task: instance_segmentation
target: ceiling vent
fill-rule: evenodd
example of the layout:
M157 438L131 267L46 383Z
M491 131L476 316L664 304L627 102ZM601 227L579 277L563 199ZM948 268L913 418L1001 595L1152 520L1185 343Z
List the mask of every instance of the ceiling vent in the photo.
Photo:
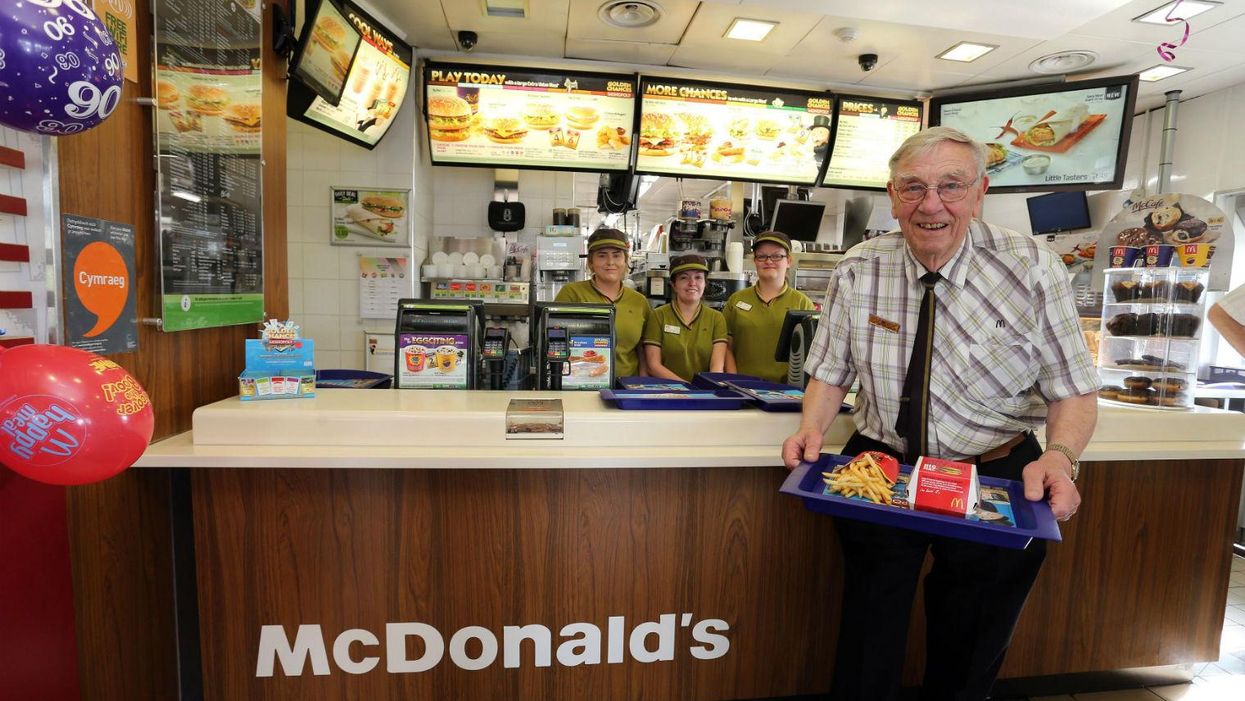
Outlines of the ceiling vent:
M624 29L631 29L648 27L658 22L663 14L661 6L651 0L610 0L601 6L598 12L599 18L607 24Z
M1097 60L1098 56L1095 52L1087 50L1071 50L1051 54L1038 58L1029 64L1029 68L1032 72L1045 75L1055 75L1073 73L1081 70L1092 64Z

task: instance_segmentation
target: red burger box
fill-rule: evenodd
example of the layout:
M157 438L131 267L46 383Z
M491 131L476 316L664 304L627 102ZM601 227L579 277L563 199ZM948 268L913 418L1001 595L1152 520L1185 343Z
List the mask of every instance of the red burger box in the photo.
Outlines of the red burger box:
M907 492L912 509L962 518L973 512L979 500L979 485L976 465L948 460L922 456L913 468Z

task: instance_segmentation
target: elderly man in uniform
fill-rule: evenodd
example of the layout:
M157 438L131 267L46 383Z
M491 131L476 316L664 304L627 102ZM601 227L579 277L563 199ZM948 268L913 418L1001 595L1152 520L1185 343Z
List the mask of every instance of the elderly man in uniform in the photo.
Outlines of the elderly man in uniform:
M1048 499L1057 518L1070 519L1080 502L1075 482L1081 454L1095 427L1097 379L1078 324L1066 271L1040 241L978 220L987 186L985 147L957 130L935 126L908 138L890 159L889 198L901 229L856 246L835 269L807 368L813 379L807 387L800 429L783 443L783 459L788 468L817 458L825 434L853 382L859 380L855 432L843 453L882 450L912 464L921 454L975 463L982 475L1023 481L1026 499ZM933 552L934 566L924 582L927 636L923 699L986 699L998 673L1018 617L1045 555L1045 541L1034 541L1026 550L1009 550L837 518L835 523L845 559L845 591L831 699L873 701L897 698L912 602L926 552ZM1045 422L1047 443L1044 450L1032 432Z

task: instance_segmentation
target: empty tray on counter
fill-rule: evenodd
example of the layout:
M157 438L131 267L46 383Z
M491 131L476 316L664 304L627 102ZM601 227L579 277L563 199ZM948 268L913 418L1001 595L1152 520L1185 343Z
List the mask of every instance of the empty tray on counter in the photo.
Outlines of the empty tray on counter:
M735 391L722 389L710 390L675 391L643 389L631 390L606 390L600 390L600 397L620 409L633 410L733 410L742 408L749 399Z

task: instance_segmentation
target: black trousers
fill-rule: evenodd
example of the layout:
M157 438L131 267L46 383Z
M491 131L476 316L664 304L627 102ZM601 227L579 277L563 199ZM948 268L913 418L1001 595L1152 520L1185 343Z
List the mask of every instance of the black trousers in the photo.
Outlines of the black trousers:
M934 565L924 581L927 639L922 701L965 701L986 699L1001 666L1019 616L1045 555L1045 541L1035 539L1025 551L999 548L838 518L835 523L845 562L842 614L831 695L832 701L883 701L898 698L912 603L927 550L933 551ZM1007 456L978 466L979 475L1019 480L1024 466L1041 456L1041 448L1032 433ZM892 448L856 433L842 451L850 456L866 450L878 450L897 456Z

